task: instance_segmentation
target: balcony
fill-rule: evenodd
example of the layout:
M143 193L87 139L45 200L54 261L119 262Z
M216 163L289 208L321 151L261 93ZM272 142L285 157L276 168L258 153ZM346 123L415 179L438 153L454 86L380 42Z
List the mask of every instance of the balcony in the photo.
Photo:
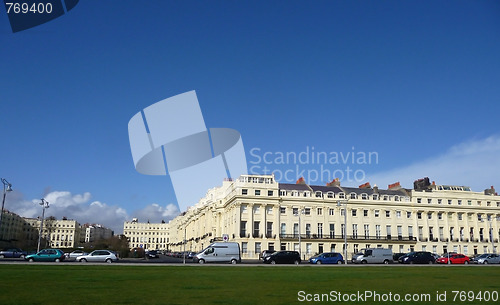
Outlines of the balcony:
M359 241L357 242L366 241L392 241L407 242L416 243L417 239L413 236L378 236L352 235L348 235L347 239L351 241ZM319 239L324 240L334 240L343 241L345 237L342 235L335 235L331 234L327 235L323 234L320 235L316 234L301 234L300 236L301 240L315 240ZM285 240L298 240L300 234L280 234L278 238Z

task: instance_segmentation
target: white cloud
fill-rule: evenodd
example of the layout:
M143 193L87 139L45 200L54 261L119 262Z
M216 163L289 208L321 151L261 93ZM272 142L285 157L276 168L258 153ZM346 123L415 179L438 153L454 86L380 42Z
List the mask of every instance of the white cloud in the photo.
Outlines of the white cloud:
M113 206L97 201L89 203L91 196L89 192L74 195L70 192L66 191L54 191L45 195L44 199L49 202L49 207L45 213L45 217L53 216L60 220L63 217L76 220L81 224L88 223L96 223L101 224L114 230L116 234L122 233L124 221L128 219L127 211L115 205ZM9 210L23 217L35 218L41 216L42 210L39 199L25 200L20 192L17 193L9 199Z
M370 175L369 174L368 179L372 184L376 184L383 189L389 184L399 181L403 187L412 188L414 180L425 177L429 177L431 181L436 181L437 184L460 185L470 186L475 191L481 191L493 185L497 184L497 189L500 189L500 135L496 135L483 139L479 139L469 140L451 147L447 152L441 155L414 163L408 166Z
M149 221L153 223L160 223L163 219L166 223L172 219L180 213L177 205L172 203L168 204L164 207L160 206L159 204L153 203L140 210L135 211L132 216L138 218L139 222L145 222Z

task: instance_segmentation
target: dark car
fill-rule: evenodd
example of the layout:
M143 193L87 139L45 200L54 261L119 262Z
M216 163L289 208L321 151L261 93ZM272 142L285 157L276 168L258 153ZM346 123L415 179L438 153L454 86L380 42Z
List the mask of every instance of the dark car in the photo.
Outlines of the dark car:
M314 264L343 264L344 262L343 256L339 253L335 252L330 252L326 253L323 253L316 256L314 256L309 259L309 263Z
M159 258L159 254L158 251L154 250L150 250L146 252L147 259L148 258Z
M434 264L435 262L435 258L432 254L431 252L421 251L417 251L415 252L411 252L403 256L402 256L398 259L399 263L408 264Z
M301 259L299 253L296 251L278 251L264 258L263 262L265 263L274 264L295 264L297 265L301 263Z
M263 259L268 256L276 252L275 250L266 250L262 251L259 255L259 260Z
M22 250L18 248L9 248L0 251L0 258L25 258L27 254L27 252Z

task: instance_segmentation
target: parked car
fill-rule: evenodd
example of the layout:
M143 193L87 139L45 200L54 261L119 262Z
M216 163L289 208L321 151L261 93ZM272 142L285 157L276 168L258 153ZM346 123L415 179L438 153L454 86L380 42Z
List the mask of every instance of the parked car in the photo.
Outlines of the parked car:
M477 259L477 263L480 264L499 264L500 262L500 255L496 254L483 254L485 255Z
M60 262L64 260L65 259L65 255L63 251L59 249L44 249L35 254L25 256L25 260L26 260L30 262Z
M76 261L83 262L103 262L110 263L118 261L118 258L114 252L107 250L95 250L93 251L87 255L79 256Z
M316 256L314 256L309 259L309 263L314 264L343 264L344 262L343 256L339 253L335 252L330 252L326 253L323 253Z
M74 251L66 254L66 260L69 260L73 261L75 260L79 257L83 255L87 255L89 253L82 251L84 250L76 250Z
M235 242L216 242L211 244L206 248L199 253L194 256L193 261L202 264L210 262L220 263L225 262L229 262L233 264L241 263L241 259L240 248L239 244Z
M263 262L265 263L274 264L295 264L297 265L301 263L301 259L299 253L296 251L278 251L264 258Z
M277 251L274 250L266 250L262 251L259 255L259 260L263 260L266 257Z
M158 251L154 250L150 250L146 252L147 259L148 258L159 258L159 256Z
M0 258L25 258L27 254L27 252L22 250L23 249L15 248L9 248L0 251Z
M404 264L431 264L435 263L436 259L432 253L431 252L421 251L417 251L415 252L411 252L406 254L398 259L398 262Z
M449 260L451 264L469 264L470 260L469 257L466 256L462 254L452 254L448 255L446 254L436 260L436 263L444 264L448 264L448 260Z

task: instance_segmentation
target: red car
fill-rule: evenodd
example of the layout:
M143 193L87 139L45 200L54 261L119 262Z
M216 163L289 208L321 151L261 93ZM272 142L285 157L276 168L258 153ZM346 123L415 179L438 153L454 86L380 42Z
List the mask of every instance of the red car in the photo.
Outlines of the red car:
M450 254L449 257L451 264L469 264L470 262L470 258L462 254ZM448 255L444 255L436 260L436 263L447 264L448 264Z

